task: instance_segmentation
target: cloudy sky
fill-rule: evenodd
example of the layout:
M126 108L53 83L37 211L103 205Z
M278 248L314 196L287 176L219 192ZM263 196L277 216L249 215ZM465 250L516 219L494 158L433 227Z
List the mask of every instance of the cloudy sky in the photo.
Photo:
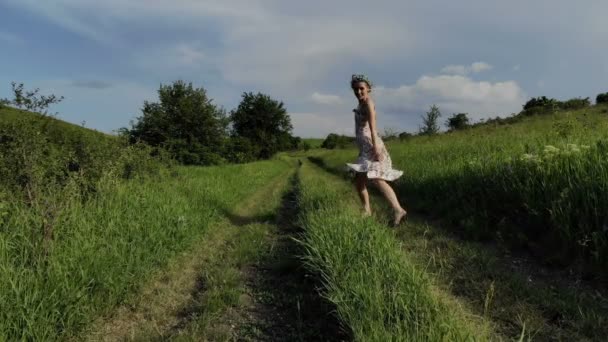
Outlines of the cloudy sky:
M42 92L65 96L64 102L52 108L62 119L107 132L126 126L139 115L144 100L156 100L158 86L181 78L206 89L213 101L229 110L237 106L243 91L263 92L284 102L291 116L295 134L304 137L323 137L332 132L353 134L352 108L357 104L348 86L351 73L366 73L376 85L373 92L379 114L379 128L395 131L417 131L421 115L433 104L438 104L445 118L454 112L468 112L473 119L508 115L519 110L527 98L544 95L561 99L595 96L608 90L608 0L513 0L509 1L461 0L294 1L276 0L0 0L0 97L11 97L10 81L24 82L27 88L39 87Z

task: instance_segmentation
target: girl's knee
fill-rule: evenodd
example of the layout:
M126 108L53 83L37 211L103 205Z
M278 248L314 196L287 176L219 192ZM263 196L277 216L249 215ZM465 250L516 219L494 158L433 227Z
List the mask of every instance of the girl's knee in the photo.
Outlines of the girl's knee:
M380 189L385 189L388 184L385 180L381 179L373 179L372 181L373 185L379 188Z

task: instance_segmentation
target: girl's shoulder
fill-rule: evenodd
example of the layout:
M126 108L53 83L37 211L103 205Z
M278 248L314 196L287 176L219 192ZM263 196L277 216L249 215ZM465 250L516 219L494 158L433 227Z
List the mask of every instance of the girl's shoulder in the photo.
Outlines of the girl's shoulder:
M369 115L368 114L370 113L371 109L374 109L375 111L375 106L374 102L370 99L369 100L363 103L360 103L355 111L357 111L363 114Z

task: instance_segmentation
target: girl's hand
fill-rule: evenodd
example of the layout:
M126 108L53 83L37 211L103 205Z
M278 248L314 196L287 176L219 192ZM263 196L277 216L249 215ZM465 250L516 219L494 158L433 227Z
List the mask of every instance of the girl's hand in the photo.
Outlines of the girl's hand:
M378 146L374 146L373 153L374 151L375 159L378 161L383 161L384 157L381 150Z

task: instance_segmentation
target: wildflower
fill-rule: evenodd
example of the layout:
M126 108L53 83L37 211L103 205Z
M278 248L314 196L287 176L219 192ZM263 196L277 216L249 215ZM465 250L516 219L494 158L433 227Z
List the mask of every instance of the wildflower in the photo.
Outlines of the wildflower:
M580 152L580 151L579 147L575 144L567 144L566 147L567 150L575 153Z
M526 153L521 156L520 160L524 161L528 161L535 162L539 160L537 156L533 154L530 154Z
M560 150L554 146L550 145L546 145L548 146L545 146L544 153L558 153Z

